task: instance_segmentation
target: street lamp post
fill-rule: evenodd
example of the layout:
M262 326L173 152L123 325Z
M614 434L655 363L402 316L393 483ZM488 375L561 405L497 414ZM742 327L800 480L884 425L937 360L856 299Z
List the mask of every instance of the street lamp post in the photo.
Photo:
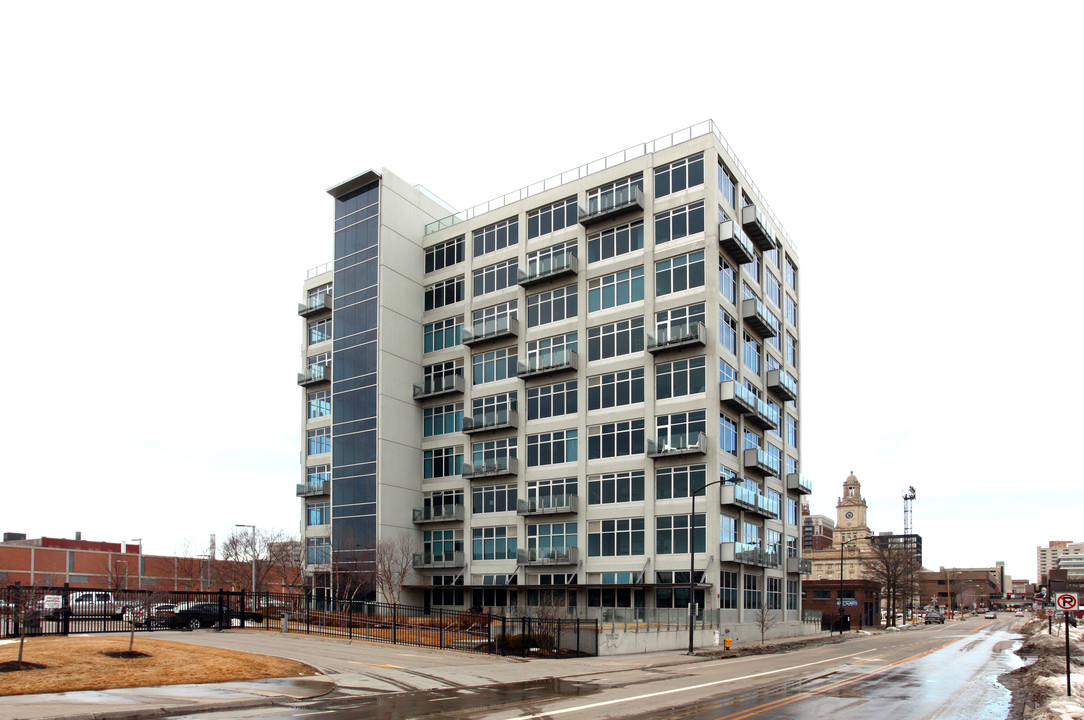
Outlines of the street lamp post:
M705 484L694 490L690 487L691 503L691 512L689 520L690 570L689 588L690 592L689 601L689 638L688 655L694 655L694 625L695 573L695 549L694 534L695 500L698 493L710 486L727 482L730 478L721 478Z
M839 606L839 615L838 622L840 630L841 636L843 632L843 619L844 615L843 602L844 556L844 549L846 545L867 538L861 537L855 537L840 543L840 583L839 590L837 594L837 602Z
M253 594L256 592L256 526L248 524L236 524L236 527L247 527L252 529L252 545L251 549L252 555L252 579L251 590Z

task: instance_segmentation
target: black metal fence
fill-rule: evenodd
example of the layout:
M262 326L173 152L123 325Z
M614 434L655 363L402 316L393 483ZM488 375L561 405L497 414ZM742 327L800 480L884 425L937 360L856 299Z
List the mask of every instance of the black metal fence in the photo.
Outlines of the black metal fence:
M214 592L164 592L58 588L32 588L13 586L0 590L0 637L126 632L134 628L140 631L211 627L254 628L474 652L521 656L564 657L598 655L598 620L536 617L508 617L487 613L276 593Z

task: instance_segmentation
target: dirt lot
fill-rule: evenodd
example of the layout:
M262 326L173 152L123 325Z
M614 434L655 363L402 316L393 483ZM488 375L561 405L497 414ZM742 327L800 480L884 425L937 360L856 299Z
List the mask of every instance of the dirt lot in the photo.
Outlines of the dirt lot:
M128 637L50 637L26 639L23 662L45 666L41 668L0 671L0 695L10 695L195 683L222 682L318 674L313 667L295 661L242 652L141 638L136 640L133 650L146 656L133 658L113 657L104 653L124 653L128 648ZM12 667L18 656L18 642L0 644L0 670Z

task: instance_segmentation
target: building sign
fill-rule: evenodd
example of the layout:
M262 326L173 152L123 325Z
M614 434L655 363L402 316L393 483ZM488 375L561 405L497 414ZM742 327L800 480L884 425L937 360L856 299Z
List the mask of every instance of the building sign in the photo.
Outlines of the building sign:
M837 606L841 605L844 607L857 607L858 603L857 599L846 599L837 600Z
M45 595L43 599L43 609L52 610L60 609L62 606L62 595Z

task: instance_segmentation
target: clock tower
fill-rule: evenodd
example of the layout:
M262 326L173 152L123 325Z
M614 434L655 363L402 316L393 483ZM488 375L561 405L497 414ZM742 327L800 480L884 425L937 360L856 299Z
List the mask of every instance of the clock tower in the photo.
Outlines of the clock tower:
M866 501L862 498L860 483L852 471L843 484L843 494L837 504L837 524L835 532L835 542L841 542L857 537L868 537L872 534L866 523L866 514L867 508Z

